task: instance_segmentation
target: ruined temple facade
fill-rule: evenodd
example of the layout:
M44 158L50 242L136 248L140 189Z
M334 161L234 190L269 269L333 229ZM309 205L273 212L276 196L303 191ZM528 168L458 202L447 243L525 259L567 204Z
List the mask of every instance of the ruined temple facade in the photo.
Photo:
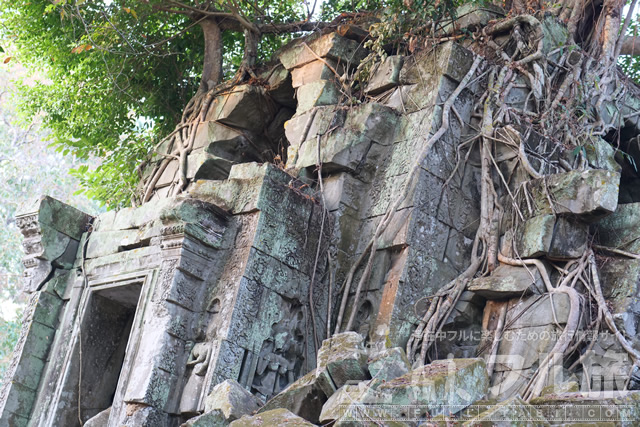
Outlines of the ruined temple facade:
M344 102L344 88L331 69L354 67L368 54L357 40L332 32L313 35L278 52L279 65L265 75L266 85L239 85L216 97L205 121L199 125L186 170L187 187L180 188L181 165L157 154L145 168L141 186L157 175L148 201L140 206L92 217L51 198L42 196L16 220L24 236L25 292L31 295L20 338L0 399L0 424L15 426L75 426L100 417L107 426L176 426L205 412L207 396L224 380L234 380L263 403L295 409L278 395L312 383L324 366L318 354L322 341L349 325L369 348L404 348L427 306L428 298L467 268L480 214L480 166L477 150L469 150L468 137L477 133L479 121L472 108L486 88L485 60L453 103L455 112L444 135L434 144L392 221L377 242L372 272L354 307L355 285L340 324L336 324L345 279L408 177L413 162L442 123L442 105L466 76L477 56L462 45L451 41L409 57L390 56L377 65L365 89L366 102ZM551 263L579 258L595 229L601 244L640 253L640 196L634 186L638 180L604 139L586 150L588 165L578 171L563 171L560 160L571 162L575 152L558 150L549 164L539 160L554 149L538 135L520 128L531 164L547 177L531 181L518 161L518 147L497 145L495 162L514 193L526 180L530 195L519 199L525 213L518 221L505 221L500 232L505 256L542 259L553 276ZM450 314L431 359L486 357L490 346L483 337L495 330L502 307L506 307L505 332L530 337L505 341L497 350L498 362L481 395L501 399L511 397L554 344L570 313L563 294L549 299L539 273L502 263L490 276L475 278ZM602 270L603 289L621 330L638 346L640 259L611 255ZM615 371L595 368L570 378L561 368L548 382L574 380L583 391L620 391L628 380L632 362L618 357ZM620 103L625 152L639 155L637 140L640 99L631 89ZM544 51L551 54L563 38L561 24L544 20ZM334 373L310 393L324 403L344 382ZM623 353L614 339L604 337L591 348L597 360ZM525 110L529 101L525 78L504 102ZM371 365L348 379L367 380L374 370ZM258 162L267 152L280 155L276 164ZM316 167L322 164L322 194ZM171 153L171 147L160 146L159 153Z

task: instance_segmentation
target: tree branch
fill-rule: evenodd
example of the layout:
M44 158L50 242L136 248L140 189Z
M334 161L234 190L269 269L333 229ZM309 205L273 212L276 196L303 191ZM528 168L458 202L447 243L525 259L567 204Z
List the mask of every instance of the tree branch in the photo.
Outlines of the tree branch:
M623 39L620 51L620 55L629 55L636 56L640 55L640 36L627 36Z

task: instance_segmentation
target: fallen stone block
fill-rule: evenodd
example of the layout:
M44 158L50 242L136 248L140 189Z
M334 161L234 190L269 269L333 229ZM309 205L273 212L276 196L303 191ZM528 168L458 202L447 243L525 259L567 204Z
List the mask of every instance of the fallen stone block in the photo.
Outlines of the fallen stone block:
M318 369L315 369L302 377L291 384L284 390L271 399L260 409L260 413L280 408L284 408L295 414L313 422L318 422L320 414L324 404L327 400L327 394L319 384L325 377L320 378ZM332 387L325 383L325 389ZM330 395L336 390L332 389Z
M358 426L371 423L378 426L402 426L407 424L399 421L393 421L400 416L388 410L393 408L385 405L386 396L376 393L375 388L383 382L375 378L374 380L362 382L356 385L346 385L341 388L324 404L322 412L320 416L320 422L324 425L335 422L334 426Z
M411 365L403 349L399 347L386 349L369 359L368 368L372 378L385 381L393 379L406 374L410 371Z
M365 89L366 93L374 96L390 89L398 85L400 80L399 76L405 59L401 56L389 56L374 70Z
M543 387L541 392L541 396L562 394L565 393L574 393L579 391L579 384L574 381L569 381L558 384L554 384Z
M209 411L199 416L190 419L186 422L179 427L226 427L231 423L225 417L221 410L212 410L214 411Z
M467 290L474 292L483 297L490 299L503 299L523 296L532 293L544 293L546 290L539 271L535 266L521 267L506 265L500 265L489 276L474 279Z
M259 427L276 426L299 427L307 427L315 425L285 409L275 409L252 416L245 416L238 420L233 421L230 425L232 427Z
M566 393L539 397L531 400L530 404L540 411L545 418L555 425L579 421L587 425L596 425L600 426L604 419L612 425L628 427L637 426L640 418L640 391L611 391L609 392L588 392ZM558 407L567 408L567 412L557 412Z
M369 379L369 374L367 368L367 363L368 357L363 344L363 337L355 332L346 332L337 334L323 342L317 356L317 369L318 376L322 378L320 382L321 387L327 396L333 395L333 391L345 385L349 381Z
M215 386L209 395L205 398L205 411L221 410L226 420L231 420L237 419L245 415L250 414L256 411L260 408L261 404L257 398L234 380L227 380Z
M389 403L393 405L418 405L428 408L429 415L450 414L457 413L486 395L489 383L484 360L477 358L471 359L456 359L438 360L414 370L405 375L382 384L377 388L377 392L389 395Z
M548 426L549 424L540 411L517 396L515 396L506 400L491 407L487 410L469 420L464 422L463 426L469 427L474 426L484 426L489 427L496 426L503 427L523 424L541 426Z
M279 58L284 67L291 70L317 60L317 57L328 58L346 64L353 66L357 66L361 60L367 56L368 51L360 47L360 43L356 41L345 38L333 32L332 33L298 41L294 44L289 46L280 54Z
M327 80L319 80L304 85L297 88L296 95L298 101L296 113L298 114L307 111L314 107L319 106L333 105L338 104L341 94L339 87L335 82Z

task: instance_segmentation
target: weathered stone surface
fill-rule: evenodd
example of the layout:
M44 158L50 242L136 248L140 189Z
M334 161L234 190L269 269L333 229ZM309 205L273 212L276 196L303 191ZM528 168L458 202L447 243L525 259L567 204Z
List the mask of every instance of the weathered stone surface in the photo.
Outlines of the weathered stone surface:
M473 53L456 43L446 42L436 48L434 52L427 50L417 56L403 67L400 73L400 82L405 85L410 84L422 84L426 78L439 74L443 74L451 78L456 81L460 81L468 71L473 61Z
M82 235L89 227L92 217L74 208L47 196L42 196L29 205L21 207L22 212L16 216L16 224L24 238L23 245L25 255L23 259L25 270L23 277L23 288L25 292L30 293L39 290L55 269L69 269L73 266L80 240Z
M463 29L467 29L471 31L478 28L485 27L490 21L498 19L505 16L504 10L500 7L493 4L489 4L480 6L472 3L464 4L456 9L456 15L455 28L459 31ZM454 24L446 24L443 28L442 33L449 34L453 29Z
M618 326L631 340L636 341L638 333L640 329L640 302L638 299L638 286L640 283L640 260L620 257L610 257L602 266L600 271L603 294L610 305L610 309Z
M581 172L575 171L551 175L531 182L531 187L534 194L534 215L549 214L570 214L579 215L584 221L594 221L610 214L616 210L618 199L620 173L605 170L595 169ZM552 207L549 203L549 197L554 202Z
M111 406L101 412L95 416L86 421L83 425L85 427L107 427L109 418L111 411Z
M398 347L387 349L374 355L369 359L368 368L372 378L387 381L398 377L404 375L410 371L411 365L403 349Z
M401 56L389 56L374 70L365 89L365 92L370 95L376 95L392 88L398 85L400 81L400 71L402 67L405 59Z
M247 414L251 414L259 409L261 405L257 398L234 380L227 380L215 386L212 391L207 397L205 401L205 411L208 412L216 410L220 410L225 418L230 421L237 419Z
M387 427L406 425L405 423L393 420L399 416L388 412L389 408L384 406L385 397L378 395L375 391L375 385L370 382L362 382L357 385L346 385L341 388L332 396L328 400L323 407L320 418L320 422L324 425L328 423L335 422L334 426L357 426L372 423L375 425Z
M296 97L298 101L296 113L299 114L309 110L314 107L332 105L338 104L341 94L339 87L335 82L328 80L317 80L301 86L296 89Z
M229 425L232 427L257 427L274 426L297 427L305 427L312 426L315 425L294 414L285 409L275 409L252 416L245 416L238 420L234 421Z
M620 173L622 168L615 159L616 151L608 142L601 138L598 138L585 145L585 149L588 162L593 168L607 170L613 172Z
M429 364L414 370L403 376L387 382L379 386L376 391L390 395L390 403L394 405L421 405L429 408L429 413L433 415L444 413L456 413L483 397L487 393L488 383L485 362L481 359L448 359L435 361Z
M230 423L224 415L222 411L218 409L214 410L208 411L201 415L193 418L182 424L181 427L227 427Z
M615 212L597 223L597 227L598 231L597 236L601 245L620 249L635 253L640 252L640 220L640 203L619 204Z
M613 391L611 392L590 392L568 393L540 397L531 400L530 404L534 406L549 420L553 420L553 425L565 422L584 423L588 425L592 423L600 423L604 420L618 426L635 426L640 418L640 391ZM568 413L561 413L553 412L559 405L567 408Z
M503 427L510 426L529 425L533 424L537 426L548 426L549 424L542 414L533 406L527 403L517 396L515 396L495 405L470 420L464 422L463 426L471 427L472 426L487 426L485 427L498 426Z
M314 82L323 80L332 81L339 78L342 72L344 72L344 63L339 66L337 61L328 58L325 62L318 60L308 63L300 67L291 70L292 82L292 86L295 88ZM339 73L337 76L333 70ZM329 66L333 68L332 70Z
M318 56L322 58L327 58L357 67L358 64L368 53L365 49L361 48L358 42L342 37L335 33L331 33L324 35L319 35L315 38L304 41L297 41L290 45L280 54L279 58L283 65L289 70L317 60Z
M269 69L268 84L269 86L267 90L268 95L272 97L276 102L290 108L295 108L296 104L294 99L295 93L294 89L292 86L292 80L290 72L280 64L272 73Z
M225 94L215 98L205 120L208 121L218 121L227 125L259 132L263 130L264 124L269 122L275 115L276 109L272 102L266 94L264 88L260 86L246 85L238 85Z
M260 412L269 411L279 408L284 408L304 418L313 422L318 422L323 405L327 399L327 395L320 385L324 377L320 378L320 372L327 368L316 368L290 385L284 390L270 400L261 408ZM331 395L336 390L331 389ZM325 383L325 389L328 384Z
M358 380L365 380L369 378L369 374L367 368L367 361L368 357L363 345L363 337L357 333L353 332L343 332L323 341L322 346L318 352L317 363L318 369L325 368L327 370L319 371L319 375L327 378L319 383L327 396L330 396L334 390L340 388L349 381Z
M360 171L365 163L375 164L378 159L382 160L383 147L391 143L397 121L397 116L390 108L375 104L365 104L348 110L337 110L334 119L336 125L341 125L330 134L324 135L318 130L320 136L320 160L323 164L323 170L328 172L337 170ZM318 139L312 126L298 151L295 163L289 165L299 169L315 165L318 161Z
M539 272L535 266L527 267L518 267L506 265L500 265L488 276L474 279L467 289L489 299L502 299L522 296L531 293L544 293L546 290Z
M527 220L517 234L515 240L517 256L524 258L533 258L543 256L560 260L578 258L583 254L588 242L588 228L587 224L578 219L552 215L553 214L543 214Z
M562 394L567 393L575 393L579 391L579 384L574 381L569 381L559 384L550 385L543 388L541 392L541 396Z

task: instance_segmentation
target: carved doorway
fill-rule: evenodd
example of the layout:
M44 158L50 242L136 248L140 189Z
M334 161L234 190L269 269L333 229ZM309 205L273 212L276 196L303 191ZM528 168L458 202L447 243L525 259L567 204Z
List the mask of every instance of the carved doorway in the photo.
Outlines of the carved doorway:
M92 287L86 302L79 334L79 363L81 367L79 374L79 411L83 422L112 406L122 370L143 283L138 281Z

